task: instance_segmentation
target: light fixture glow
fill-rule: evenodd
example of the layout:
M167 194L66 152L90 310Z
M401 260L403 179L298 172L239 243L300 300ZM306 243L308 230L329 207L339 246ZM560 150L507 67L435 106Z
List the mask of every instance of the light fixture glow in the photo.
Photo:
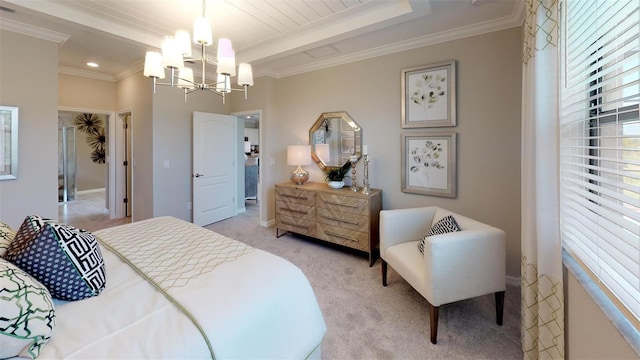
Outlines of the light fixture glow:
M218 44L216 62L206 57L205 46L213 44L213 36L210 24L206 16L206 0L202 0L202 16L195 19L193 33L193 42L200 46L201 52L199 58L192 57L189 32L182 30L177 31L174 36L167 36L162 45L162 53L155 51L148 51L145 57L144 76L153 78L153 89L155 94L156 85L167 85L184 89L185 102L189 93L198 90L204 90L212 92L222 97L225 104L225 95L233 91L243 91L247 100L248 87L254 85L251 65L247 63L240 64L238 68L238 84L242 88L232 88L230 78L236 75L235 53L232 47L231 40L224 38L219 39ZM201 78L199 82L194 81L192 69L185 67L184 62L197 62L201 62ZM212 64L217 66L217 77L215 82L207 83L206 74L206 64ZM158 83L156 79L164 79L164 69L170 69L169 83Z
M87 62L86 65L90 67L96 68L100 66L97 63L93 62Z

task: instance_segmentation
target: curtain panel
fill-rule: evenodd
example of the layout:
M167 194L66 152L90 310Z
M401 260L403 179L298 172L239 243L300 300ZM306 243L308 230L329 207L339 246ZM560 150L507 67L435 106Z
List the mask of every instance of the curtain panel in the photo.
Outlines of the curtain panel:
M526 0L526 16L523 39L522 126L521 174L522 228L521 238L522 246L521 279L521 327L522 347L525 359L564 359L564 299L562 277L562 249L560 240L558 190L559 186L558 165L559 150L558 139L558 2L554 0Z

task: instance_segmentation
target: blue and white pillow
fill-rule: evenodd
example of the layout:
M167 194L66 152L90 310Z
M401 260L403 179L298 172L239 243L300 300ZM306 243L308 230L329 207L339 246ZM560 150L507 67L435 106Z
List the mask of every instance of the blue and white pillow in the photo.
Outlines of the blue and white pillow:
M98 295L104 288L106 284L104 261L97 240L93 234L83 230L36 216L28 216L21 226L4 257L20 267L48 288L54 298L71 301L78 300Z
M38 356L42 348L49 340L55 326L55 313L52 298L47 288L15 265L4 259L0 258L0 309L0 358L27 357L34 359Z
M440 220L430 228L429 232L426 235L418 244L418 250L424 254L424 247L426 239L431 236L435 235L448 233L452 232L461 231L461 229L452 215L448 215Z

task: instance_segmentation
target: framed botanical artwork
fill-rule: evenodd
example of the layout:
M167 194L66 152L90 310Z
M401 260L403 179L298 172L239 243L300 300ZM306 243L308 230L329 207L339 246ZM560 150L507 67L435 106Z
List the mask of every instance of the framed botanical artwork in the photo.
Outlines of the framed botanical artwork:
M18 166L18 108L10 106L0 106L0 180L9 180L17 178Z
M401 115L403 128L443 127L456 126L456 65L455 60L405 69L401 70L401 91L402 95L401 102L402 106Z
M456 133L452 131L409 133L402 133L402 192L456 198Z

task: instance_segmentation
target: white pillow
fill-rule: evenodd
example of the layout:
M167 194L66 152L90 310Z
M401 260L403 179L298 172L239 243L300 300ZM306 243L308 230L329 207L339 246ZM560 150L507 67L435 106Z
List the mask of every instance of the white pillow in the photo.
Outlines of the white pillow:
M16 232L8 225L0 221L0 257L3 257L9 247L10 243L16 237Z
M0 258L0 309L0 359L8 358L17 356L35 358L39 355L40 351L50 338L55 325L55 313L51 296L47 288L12 263L4 259Z

